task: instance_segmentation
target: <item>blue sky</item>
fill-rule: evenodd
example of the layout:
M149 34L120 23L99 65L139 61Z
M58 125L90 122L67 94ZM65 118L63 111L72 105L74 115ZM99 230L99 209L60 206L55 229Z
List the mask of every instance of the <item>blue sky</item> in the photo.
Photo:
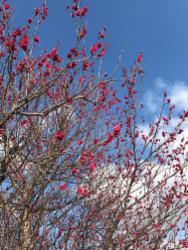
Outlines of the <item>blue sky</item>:
M89 29L89 35L86 43L91 44L96 41L96 35L100 27L103 25L107 26L110 36L109 35L110 48L105 59L105 64L107 69L113 68L116 64L119 55L125 43L127 43L126 53L124 59L126 66L130 65L135 59L136 55L141 48L144 52L144 59L143 63L145 68L145 76L144 83L151 92L156 86L156 79L160 78L167 86L167 88L174 86L175 82L180 81L186 86L188 82L188 73L187 69L188 65L188 0L159 0L155 1L149 0L83 0L84 4L88 6L90 11L87 17ZM62 51L65 53L72 44L74 37L72 21L68 16L68 12L65 9L64 0L48 0L49 16L43 25L41 30L42 46L51 48L58 40L62 45ZM26 20L28 16L32 16L33 7L40 6L42 1L38 0L15 0L14 4L16 8L16 21L21 24Z

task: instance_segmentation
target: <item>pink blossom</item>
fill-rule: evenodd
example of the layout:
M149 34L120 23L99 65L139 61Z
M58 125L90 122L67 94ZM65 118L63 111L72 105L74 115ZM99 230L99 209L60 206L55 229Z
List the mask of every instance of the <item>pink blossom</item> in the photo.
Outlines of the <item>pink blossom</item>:
M118 135L121 129L121 126L123 125L119 124L117 125L115 125L113 129L114 133L114 135Z
M35 16L39 15L40 11L41 10L37 7L36 9L35 7Z
M87 61L84 61L82 65L83 70L86 70L90 65L91 64Z
M30 24L33 22L32 18L29 18L28 21L29 25Z
M73 168L72 170L72 174L76 174L78 171L78 169L77 168Z
M21 47L23 50L27 50L28 45L29 43L29 39L28 35L25 35L19 42L20 49Z
M95 43L90 49L90 52L92 55L96 53L99 48L101 48L102 44L101 42L99 42Z
M76 11L76 15L81 17L85 15L88 11L88 8L86 7L82 7L84 8L81 8Z
M54 138L60 141L64 138L65 134L64 135L63 131L60 130L56 132L54 136Z
M102 31L101 30L98 34L99 39L100 38L104 38L105 36L104 32Z
M15 37L20 36L22 33L20 29L17 29L12 32L12 36Z
M143 57L142 53L138 54L137 58L137 62L140 63L141 62Z
M5 53L2 51L0 51L0 58L5 56Z
M4 7L6 10L10 9L10 5L7 3L5 3Z
M82 27L79 31L79 37L80 39L84 38L84 37L87 33L87 29L85 25L84 27Z
M77 144L80 145L84 142L80 139L78 139Z
M4 129L0 128L0 135L3 135L5 131Z
M66 183L59 186L59 188L63 191L67 189L68 187L68 185Z
M183 240L180 241L181 246L184 248L188 248L188 240L183 239Z
M89 168L90 172L93 172L96 166L96 164L92 162L89 164Z
M87 192L86 188L82 187L78 187L77 190L77 191L80 195L87 196L88 194L88 190Z
M20 125L21 127L29 124L29 120L27 119L23 119L20 123Z
M95 145L99 143L99 139L97 138L96 137L93 141L94 146Z
M71 69L77 66L77 63L73 61L73 62L68 63L67 66L68 69Z
M40 39L38 35L35 35L34 38L34 42L38 43Z
M43 6L43 12L47 17L48 13L48 9L46 5L44 3Z
M105 55L106 51L105 47L104 49L100 50L102 51L96 56L99 58L103 57Z

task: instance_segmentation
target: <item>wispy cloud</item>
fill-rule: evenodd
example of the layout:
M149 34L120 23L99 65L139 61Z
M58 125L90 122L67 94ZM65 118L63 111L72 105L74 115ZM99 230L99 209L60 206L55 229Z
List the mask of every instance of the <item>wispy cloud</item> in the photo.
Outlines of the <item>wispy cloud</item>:
M148 90L144 95L143 99L145 106L146 107L148 111L153 113L157 111L160 104L161 98L157 95L156 94L154 91Z
M169 92L169 96L173 104L175 104L176 108L179 110L184 110L188 109L188 84L184 84L186 83L181 81L176 81L172 86Z
M160 77L154 80L153 90L147 90L143 97L145 106L148 111L148 113L152 119L153 121L157 121L161 104L162 103L163 93L165 91L167 92L168 98L170 98L172 104L176 105L175 106L175 112L174 112L168 125L163 128L165 132L172 132L179 122L180 120L178 114L179 113L180 113L184 110L188 111L188 83L178 80L171 82ZM187 138L188 138L188 121L186 121L182 124L181 128L183 129L183 133L179 135L176 137L176 141L174 141L172 146L171 149L175 149L176 148L180 145L182 137ZM151 122L147 121L150 122L145 124L140 124L139 129L146 135L148 135L149 131L149 123ZM158 140L159 138L161 143L162 142L164 138L163 138L161 133L162 131L158 134ZM167 115L164 109L164 113L163 116Z
M154 85L159 89L166 89L168 85L166 80L165 82L164 79L163 80L160 76L158 79L157 77L154 81Z
M156 112L159 108L160 104L162 100L162 93L164 90L167 91L168 96L171 100L171 103L175 105L177 111L186 110L188 109L188 84L183 81L177 80L173 82L171 82L168 80L164 80L164 79L160 77L154 80L154 88L151 90L146 91L146 92L143 97L145 105L149 112Z

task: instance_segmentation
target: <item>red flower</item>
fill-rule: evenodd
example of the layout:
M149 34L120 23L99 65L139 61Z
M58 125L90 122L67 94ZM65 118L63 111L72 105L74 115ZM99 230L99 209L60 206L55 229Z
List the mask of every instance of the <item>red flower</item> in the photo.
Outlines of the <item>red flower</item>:
M76 15L81 17L85 15L88 11L88 8L86 7L82 7L84 8L81 8L76 11Z
M38 43L40 39L39 40L39 36L35 35L34 38L34 42Z
M78 169L77 168L73 168L72 170L72 174L76 174L78 171Z
M121 124L117 124L119 125L115 125L113 129L114 133L114 135L118 135L121 129Z
M55 62L56 62L60 63L62 60L62 58L58 56L57 51L57 49L56 48L52 48L51 54L50 52L47 56L48 57Z
M184 248L188 248L188 240L183 239L183 240L180 241L181 246Z
M72 18L76 16L75 15L72 11L70 14L70 15Z
M56 132L54 136L55 139L60 141L64 138L65 134L64 135L63 131L60 130Z
M33 22L32 18L29 18L28 21L29 25L30 24Z
M79 54L76 48L74 47L72 48L71 48L70 52L71 50L71 52L74 56L78 56Z
M0 51L0 58L5 56L5 53L2 51Z
M63 184L58 187L63 191L67 189L68 187L68 185L67 184Z
M22 33L20 29L15 29L17 30L12 31L12 36L15 37L20 36Z
M88 190L87 192L86 188L82 187L78 187L77 190L77 191L80 195L87 196L88 194Z
M102 89L106 89L107 87L107 83L102 81L100 81L97 85L98 87Z
M163 130L162 135L164 138L166 135L166 134Z
M89 165L89 168L90 172L93 172L96 166L95 163L91 162Z
M10 9L10 5L7 3L5 3L4 7L6 10Z
M93 141L94 146L95 145L99 143L99 139L97 138L96 137Z
M40 9L39 8L35 8L35 16L39 15L40 11Z
M48 9L46 5L44 3L43 6L43 12L47 17L48 13Z
M80 145L84 142L80 139L78 139L77 144Z
M90 52L92 55L95 54L98 49L101 48L102 44L101 42L98 42L92 46L90 50Z
M20 125L21 127L29 124L29 120L27 119L23 119L20 123Z
M68 69L72 69L72 68L76 67L77 63L73 61L73 62L68 63L67 66Z
M160 231L161 229L161 224L157 223L158 224L154 224L153 227L157 229L157 231Z
M4 134L5 130L1 128L0 129L0 136Z
M143 57L142 53L138 54L137 58L137 62L140 63L141 62Z
M105 48L101 50L101 52L96 56L99 58L104 56L106 52L106 49Z
M79 30L79 38L81 39L87 34L87 30L85 26L83 28Z
M103 37L104 39L105 35L103 31L101 31L98 33L98 37L102 39Z
M12 40L7 40L5 44L6 44L7 47L13 47L14 45L14 41Z
M138 130L137 132L136 130L134 136L136 138L138 138L139 134Z
M23 50L27 50L27 47L29 43L29 39L28 35L25 35L19 42L20 49L21 47Z
M72 7L72 11L73 10L77 11L78 10L78 6L77 5L73 5Z
M82 66L83 70L86 70L90 65L90 63L88 61L84 61Z
M109 133L106 140L101 144L104 146L105 146L111 142L112 142L112 141L114 138L114 134L113 133Z

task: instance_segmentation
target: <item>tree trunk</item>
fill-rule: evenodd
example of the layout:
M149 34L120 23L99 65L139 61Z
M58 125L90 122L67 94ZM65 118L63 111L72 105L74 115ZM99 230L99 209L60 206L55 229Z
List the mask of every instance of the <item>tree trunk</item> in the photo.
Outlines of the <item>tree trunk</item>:
M113 241L112 243L113 232L114 234L114 225L112 221L111 222L110 220L109 225L106 229L106 231L104 237L103 246L103 250L109 250L112 245Z
M28 208L25 208L24 211L22 221L22 239L21 250L31 250L32 248L31 243L30 226L29 216L29 212Z

